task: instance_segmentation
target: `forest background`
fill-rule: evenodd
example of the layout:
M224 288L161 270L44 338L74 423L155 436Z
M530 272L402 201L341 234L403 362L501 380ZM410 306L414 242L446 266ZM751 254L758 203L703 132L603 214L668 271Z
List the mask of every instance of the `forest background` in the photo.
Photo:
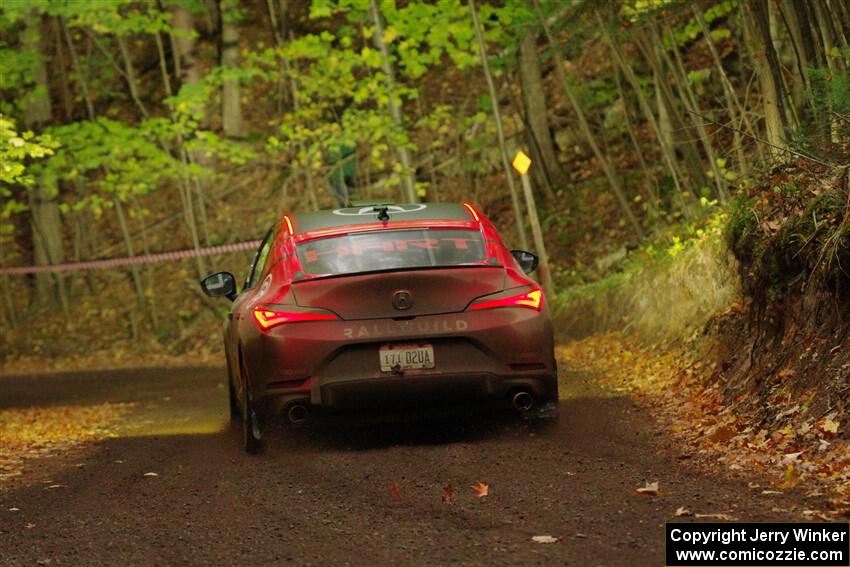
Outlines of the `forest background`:
M531 154L534 195L554 283L550 295L557 309L568 311L578 289L594 291L647 264L671 261L707 240L719 240L740 259L746 293L779 306L809 285L846 307L849 268L850 192L846 182L850 139L850 5L846 0L600 1L234 0L3 0L0 9L0 365L9 369L179 362L220 362L218 326L227 306L202 297L197 281L212 270L227 269L242 277L250 261L251 251L115 269L57 271L26 275L3 272L2 268L66 263L205 247L257 239L281 212L335 207L328 177L341 147L355 148L355 199L471 202L491 216L513 248L534 248L528 206L509 162L518 148Z

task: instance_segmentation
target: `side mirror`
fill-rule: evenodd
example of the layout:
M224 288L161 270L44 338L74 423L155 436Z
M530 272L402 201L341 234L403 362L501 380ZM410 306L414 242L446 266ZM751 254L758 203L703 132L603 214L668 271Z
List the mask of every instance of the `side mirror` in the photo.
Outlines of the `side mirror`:
M538 256L531 252L523 250L512 250L511 253L521 268L526 273L531 273L538 267L539 261Z
M200 283L201 287L204 293L210 297L226 297L232 301L237 297L235 276L228 272L218 272L205 277Z

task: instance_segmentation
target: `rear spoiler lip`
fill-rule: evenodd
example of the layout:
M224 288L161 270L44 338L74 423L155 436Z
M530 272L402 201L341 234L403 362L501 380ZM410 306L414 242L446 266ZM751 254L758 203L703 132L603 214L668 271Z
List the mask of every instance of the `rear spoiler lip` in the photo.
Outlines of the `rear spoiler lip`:
M446 269L494 268L504 269L505 266L484 261L479 263L460 264L454 265L424 266L401 268L397 268L374 270L336 274L313 275L305 276L299 279L293 279L291 283L295 285L306 282L368 275L373 275L382 273L403 272L407 272Z
M312 240L324 238L344 236L351 234L366 232L377 232L412 229L454 229L481 230L481 223L470 220L457 221L449 220L421 220L419 221L396 221L356 224L358 225L347 225L325 228L308 232L294 234L293 238L296 244Z

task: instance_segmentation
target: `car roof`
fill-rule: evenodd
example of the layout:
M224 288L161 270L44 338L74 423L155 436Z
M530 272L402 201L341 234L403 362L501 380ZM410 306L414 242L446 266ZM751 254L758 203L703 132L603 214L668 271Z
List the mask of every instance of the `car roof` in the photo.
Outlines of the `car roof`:
M478 220L466 206L452 203L383 204L379 202L343 208L313 212L298 213L288 216L292 219L294 234L301 234L339 227L353 227L357 225L373 224L380 222L378 218L379 213L374 209L386 207L390 225L395 221L407 222L416 221L457 221L470 222Z

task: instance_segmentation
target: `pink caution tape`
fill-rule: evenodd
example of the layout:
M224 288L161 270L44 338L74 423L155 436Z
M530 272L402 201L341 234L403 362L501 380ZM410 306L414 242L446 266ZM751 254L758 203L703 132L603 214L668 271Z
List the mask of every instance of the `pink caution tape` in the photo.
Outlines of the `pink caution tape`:
M132 265L141 265L180 260L180 259L234 252L238 251L255 249L260 245L260 240L221 245L197 249L192 249L161 253L138 256L56 264L40 266L25 266L0 268L0 274L6 274L15 275L59 271L59 272L80 270L101 269Z

